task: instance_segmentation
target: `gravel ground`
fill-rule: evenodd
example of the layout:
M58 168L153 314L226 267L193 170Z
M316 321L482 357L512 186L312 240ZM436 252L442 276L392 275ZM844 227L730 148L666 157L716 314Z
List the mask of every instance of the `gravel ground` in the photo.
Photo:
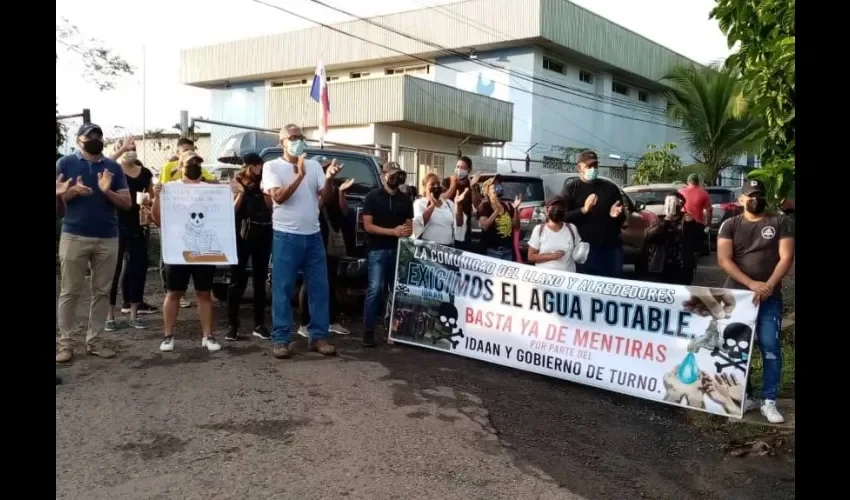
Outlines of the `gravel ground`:
M385 346L365 353L355 338L336 338L341 354L332 360L306 351L303 341L296 359L281 361L271 358L268 344L256 338L226 345L220 353L210 354L200 348L200 334L194 309L181 310L175 352L164 355L157 350L161 331L159 315L151 316L149 330L120 331L105 336L120 353L117 359L105 360L80 356L70 366L56 367L66 383L56 388L56 497L94 499L323 498L384 499L632 499L794 499L794 456L737 459L726 456L724 437L692 426L683 410L476 361L405 346ZM723 281L709 264L698 273L697 284L716 285ZM161 300L158 278L151 272L148 299L153 304ZM224 311L218 307L216 329L224 337ZM356 338L361 329L358 320L347 321ZM84 319L88 304L80 304L79 317ZM250 311L245 308L243 323L249 324Z

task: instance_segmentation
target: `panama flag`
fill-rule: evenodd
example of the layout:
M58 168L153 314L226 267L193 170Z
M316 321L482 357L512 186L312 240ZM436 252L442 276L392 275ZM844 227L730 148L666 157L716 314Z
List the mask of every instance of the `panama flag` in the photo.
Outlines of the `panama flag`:
M329 97L327 85L326 71L322 62L318 60L310 93L311 98L320 104L319 129L319 135L322 140L327 133L329 122Z

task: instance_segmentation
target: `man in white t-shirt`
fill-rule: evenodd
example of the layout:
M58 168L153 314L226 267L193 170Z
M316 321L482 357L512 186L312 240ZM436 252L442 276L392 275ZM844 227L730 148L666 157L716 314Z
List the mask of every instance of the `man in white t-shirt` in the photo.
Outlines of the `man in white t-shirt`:
M326 202L332 199L334 193L332 179L341 170L334 161L325 172L317 161L305 159L306 141L299 126L291 124L283 128L280 133L280 140L283 150L283 157L264 163L262 179L263 189L273 199L272 298L273 331L271 336L274 357L281 359L289 358L293 353L291 335L293 322L290 301L293 294L298 272L303 271L311 315L311 322L309 326L310 348L324 355L336 355L335 348L327 342L329 327L329 294L325 250L319 224L319 196Z

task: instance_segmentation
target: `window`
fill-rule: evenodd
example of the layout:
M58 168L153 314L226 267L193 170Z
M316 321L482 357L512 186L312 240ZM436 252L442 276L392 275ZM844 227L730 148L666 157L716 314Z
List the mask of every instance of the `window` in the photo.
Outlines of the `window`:
M430 69L430 65L424 65L420 66L403 67L395 68L390 68L386 69L385 73L386 75L409 74L413 74L417 73L424 74L428 74Z
M278 87L285 87L292 86L303 85L307 83L306 78L301 80L279 81L271 82L271 87L275 88Z
M628 95L629 93L629 88L625 85L616 82L612 82L612 92L623 95Z
M554 60L544 56L543 61L543 67L544 69L562 74L566 74L566 68L564 64L560 62Z
M326 76L326 81L330 82L331 81L335 81L339 80L339 76L328 76L327 78Z
M354 72L349 74L351 79L364 78L369 76L371 74L368 72Z
M642 102L649 102L649 93L646 91L639 91L638 94L638 100Z
M592 84L593 82L593 74L589 72L585 71L580 71L579 76L581 81L585 83Z

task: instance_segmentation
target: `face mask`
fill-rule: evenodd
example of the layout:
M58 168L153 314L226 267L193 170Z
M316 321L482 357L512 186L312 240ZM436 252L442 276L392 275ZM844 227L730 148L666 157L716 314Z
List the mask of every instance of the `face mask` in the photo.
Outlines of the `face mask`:
M456 173L457 178L462 180L467 178L469 173L469 171L465 169L458 169L457 168Z
M292 141L288 143L287 151L291 156L298 157L303 153L306 147L306 143L302 140L295 140L297 141Z
M101 154L104 148L104 144L102 140L98 139L91 139L86 141L81 144L83 150L88 153L94 155Z
M439 186L434 186L429 189L429 191L432 196L432 197L437 198L442 194L442 188Z
M124 154L124 157L125 163L130 164L134 163L138 158L137 153L134 151L129 151Z
M502 197L504 193L504 187L501 185L498 185L494 186L494 194L498 197Z
M563 222L565 212L564 207L556 206L549 209L548 216L550 221L557 223Z
M745 205L745 209L749 212L753 214L760 214L764 212L766 208L766 199L760 197L758 198L752 198L748 199Z
M192 180L198 180L201 176L202 169L201 165L195 164L190 164L185 166L183 174L187 179Z
M584 174L584 178L589 181L593 181L597 180L598 176L598 168L590 168L585 170Z

